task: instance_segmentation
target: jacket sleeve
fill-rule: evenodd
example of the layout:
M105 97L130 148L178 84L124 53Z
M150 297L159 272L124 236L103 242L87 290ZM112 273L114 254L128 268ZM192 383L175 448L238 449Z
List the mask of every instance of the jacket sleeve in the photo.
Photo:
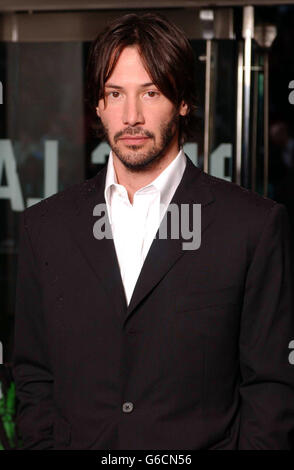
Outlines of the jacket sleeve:
M26 209L20 216L20 237L16 291L15 314L14 341L12 359L12 372L16 388L16 396L18 400L18 405L16 419L16 424L23 443L22 449L40 450L53 448L53 427L54 405L52 396L53 386L53 379L47 354L46 333L44 327L42 305L42 292L37 264L29 234L29 228L26 222Z
M249 449L286 450L294 448L294 366L289 359L290 354L289 343L294 337L293 284L293 243L287 211L284 205L275 203L270 210L254 253L252 261L248 269L242 311L239 342L241 382L240 387L241 410L240 429L238 449Z

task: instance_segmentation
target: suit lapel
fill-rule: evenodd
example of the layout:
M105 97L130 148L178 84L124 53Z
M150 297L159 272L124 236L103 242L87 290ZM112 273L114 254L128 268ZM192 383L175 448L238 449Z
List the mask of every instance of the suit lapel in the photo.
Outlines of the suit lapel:
M97 277L97 281L103 285L109 298L110 305L110 309L114 309L116 314L121 318L127 307L126 299L118 262L113 238L103 238L99 240L94 237L93 230L94 224L98 219L93 214L94 207L99 204L106 204L104 193L107 165L102 168L94 177L85 181L76 195L75 204L75 213L73 234L75 238L76 245L92 270ZM106 217L109 223L108 215L106 210Z
M114 308L120 319L126 321L139 304L160 281L169 270L185 252L182 248L182 243L186 241L180 234L179 239L159 239L157 230L157 236L153 241L147 255L132 295L129 306L127 306L124 289L113 239L104 238L98 241L93 234L93 227L96 219L93 215L94 207L98 204L105 204L104 192L107 164L94 178L84 182L77 194L75 205L74 231L73 232L77 246L97 277L104 287ZM180 207L181 204L201 204L201 234L213 219L213 205L214 197L204 180L203 171L196 167L187 156L187 164L182 179L173 196L171 203L176 204Z
M174 239L170 238L164 239L155 238L152 243L147 255L132 295L126 314L126 320L144 298L160 281L171 268L180 258L186 251L182 249L182 243L186 241L180 234L179 239ZM207 207L214 201L213 195L209 189L204 183L202 178L203 172L192 163L188 156L187 163L182 179L170 203L176 204L180 208L181 204L201 204L201 234L206 229L212 219L212 212L207 211ZM157 238L158 236L159 230L157 230Z

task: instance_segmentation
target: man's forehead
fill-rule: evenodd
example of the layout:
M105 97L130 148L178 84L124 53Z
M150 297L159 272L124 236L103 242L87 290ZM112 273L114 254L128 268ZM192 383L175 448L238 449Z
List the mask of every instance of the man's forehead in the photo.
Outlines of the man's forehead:
M115 82L116 85L122 85L116 82L121 79L126 81L131 80L137 81L141 84L150 83L153 79L148 67L145 61L142 57L139 47L133 46L127 46L119 51L119 56L117 57L118 52L117 48L112 51L107 68L107 73L108 79L106 83L111 82ZM111 75L109 75L110 69L111 71Z

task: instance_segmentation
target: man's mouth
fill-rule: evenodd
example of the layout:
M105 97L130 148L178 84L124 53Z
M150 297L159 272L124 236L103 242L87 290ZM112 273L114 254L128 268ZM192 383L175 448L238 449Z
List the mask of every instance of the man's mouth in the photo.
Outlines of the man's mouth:
M143 136L132 137L130 136L126 136L119 139L121 140L126 144L139 144L143 143L149 139L149 137Z

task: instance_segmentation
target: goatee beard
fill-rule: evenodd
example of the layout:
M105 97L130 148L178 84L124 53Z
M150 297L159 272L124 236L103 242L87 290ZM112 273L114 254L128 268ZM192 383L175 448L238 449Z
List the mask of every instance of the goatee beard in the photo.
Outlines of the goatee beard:
M133 145L127 146L132 150L129 155L125 152L122 152L118 146L110 141L108 128L103 125L104 133L104 137L110 146L112 150L126 168L133 172L136 172L149 170L159 162L166 154L168 148L176 133L178 128L179 118L178 113L175 113L167 124L162 124L160 130L160 142L158 146L154 145L148 152L140 152L141 146L139 145ZM154 134L145 131L141 128L136 128L128 127L123 133L121 132L114 136L114 143L123 135L140 135L149 137L150 139L154 139Z

